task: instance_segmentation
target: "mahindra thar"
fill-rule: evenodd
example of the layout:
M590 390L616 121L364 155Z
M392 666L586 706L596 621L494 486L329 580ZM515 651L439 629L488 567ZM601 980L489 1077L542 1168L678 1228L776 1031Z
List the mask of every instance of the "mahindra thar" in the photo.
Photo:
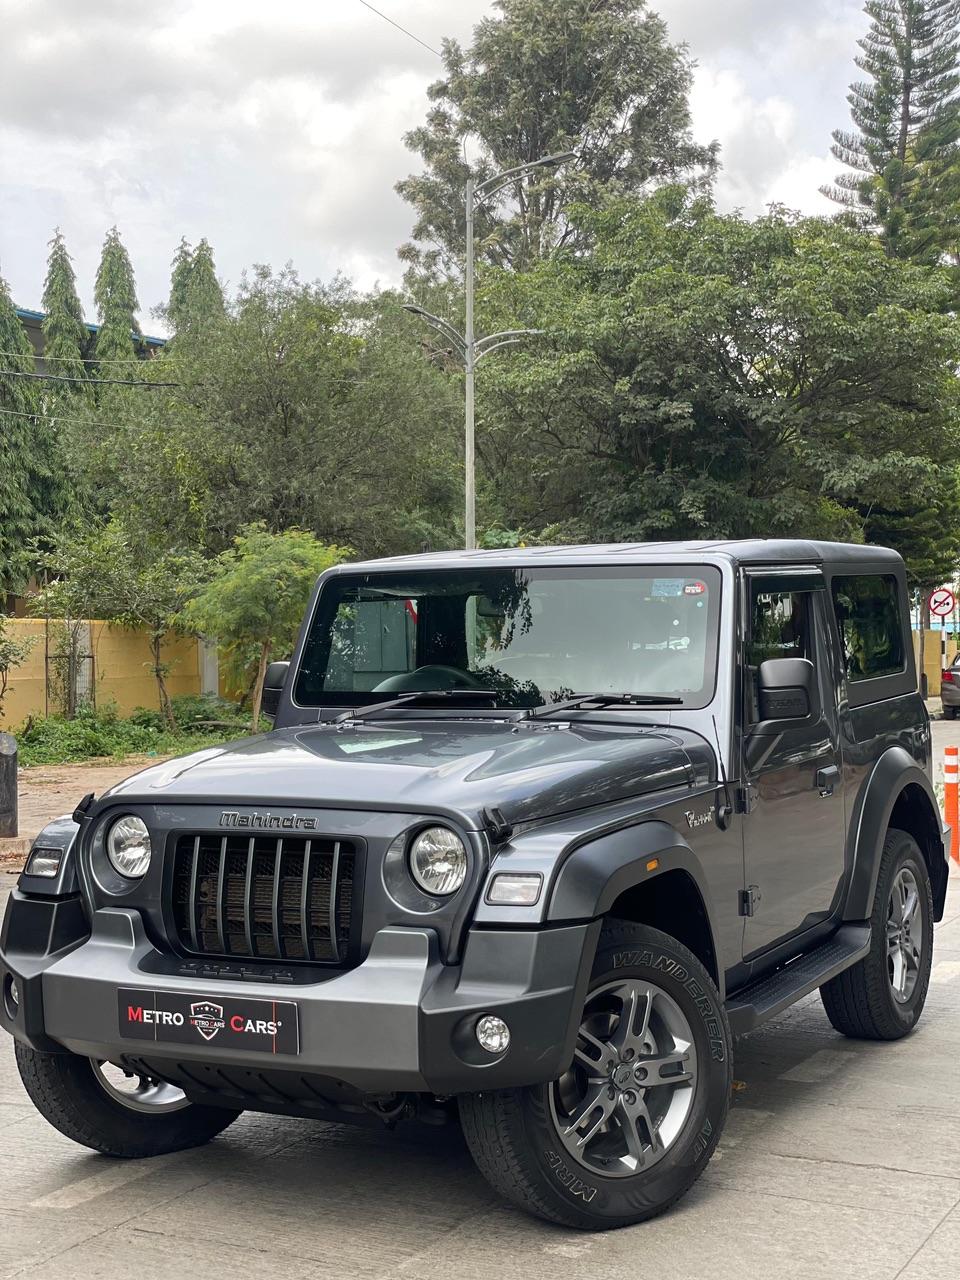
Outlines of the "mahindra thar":
M734 1039L819 988L827 1018L844 1035L894 1041L915 1028L927 996L935 922L944 914L948 845L931 782L931 732L916 680L903 561L885 548L761 540L444 553L340 566L320 577L292 661L269 667L266 698L273 731L150 767L44 829L8 902L0 939L0 1022L14 1037L19 1072L36 1107L61 1133L112 1157L144 1157L191 1147L217 1136L245 1110L371 1123L458 1118L478 1167L494 1187L528 1211L569 1227L604 1230L660 1213L692 1185L714 1152L728 1111Z

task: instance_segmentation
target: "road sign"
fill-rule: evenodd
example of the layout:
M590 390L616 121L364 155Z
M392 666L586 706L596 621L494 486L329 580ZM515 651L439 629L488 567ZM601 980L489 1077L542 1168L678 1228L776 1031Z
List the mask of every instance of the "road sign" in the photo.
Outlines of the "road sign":
M952 613L956 607L956 599L952 591L947 588L941 588L932 593L929 600L930 613L938 617L944 617Z

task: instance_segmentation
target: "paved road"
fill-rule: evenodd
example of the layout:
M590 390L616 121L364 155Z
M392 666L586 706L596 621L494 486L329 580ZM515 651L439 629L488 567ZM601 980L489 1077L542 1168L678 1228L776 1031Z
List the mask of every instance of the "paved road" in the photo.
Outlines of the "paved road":
M955 876L937 946L927 1013L915 1036L891 1046L852 1042L834 1034L814 996L738 1044L733 1110L717 1155L694 1191L669 1215L643 1226L593 1238L539 1224L501 1204L474 1170L457 1134L427 1130L415 1137L259 1116L243 1117L217 1141L202 1150L140 1163L113 1162L85 1152L57 1134L33 1111L17 1079L10 1044L0 1040L0 1276L60 1280L183 1280L361 1280L475 1280L619 1280L635 1274L681 1280L748 1276L763 1280L957 1280L960 1251L960 876ZM937 725L938 746L960 731L959 725Z

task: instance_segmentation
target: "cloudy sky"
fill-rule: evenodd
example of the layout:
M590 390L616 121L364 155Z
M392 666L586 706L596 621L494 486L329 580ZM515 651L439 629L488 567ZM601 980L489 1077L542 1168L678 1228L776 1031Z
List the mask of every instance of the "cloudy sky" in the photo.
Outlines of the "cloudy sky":
M181 235L212 241L221 277L233 284L251 262L294 263L305 278L327 278L339 269L364 286L399 278L395 247L410 234L410 211L393 192L393 183L416 167L400 136L424 117L426 87L441 69L438 58L353 0L166 0L153 6L122 0L0 0L0 268L20 305L39 306L47 239L59 224L75 260L84 302L92 314L92 284L104 232L116 223L135 263L145 330L156 329L148 311L165 297L171 255ZM692 103L696 136L722 143L719 203L754 213L773 200L811 213L830 208L817 189L837 168L829 155L830 129L849 123L845 95L854 73L855 40L865 27L860 0L656 0L674 39L686 41L698 64ZM493 7L489 0L377 0L377 7L436 48L445 34L467 40L474 23Z

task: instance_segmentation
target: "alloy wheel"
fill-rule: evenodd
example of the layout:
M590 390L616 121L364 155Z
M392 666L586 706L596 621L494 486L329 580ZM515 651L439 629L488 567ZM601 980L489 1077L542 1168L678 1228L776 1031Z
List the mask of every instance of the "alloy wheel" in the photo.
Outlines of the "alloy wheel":
M171 1084L142 1075L108 1062L91 1059L95 1079L108 1096L126 1108L143 1113L153 1114L174 1112L191 1105L183 1091Z
M901 868L894 881L888 902L886 938L888 975L895 1000L901 1004L907 1003L913 995L919 978L923 954L924 924L918 883L912 870L906 866Z
M626 979L600 987L589 994L578 1034L573 1065L548 1089L552 1119L566 1151L579 1165L608 1176L624 1177L645 1171L660 1161L676 1142L692 1110L698 1078L697 1054L691 1027L677 1002L663 989L639 979Z

